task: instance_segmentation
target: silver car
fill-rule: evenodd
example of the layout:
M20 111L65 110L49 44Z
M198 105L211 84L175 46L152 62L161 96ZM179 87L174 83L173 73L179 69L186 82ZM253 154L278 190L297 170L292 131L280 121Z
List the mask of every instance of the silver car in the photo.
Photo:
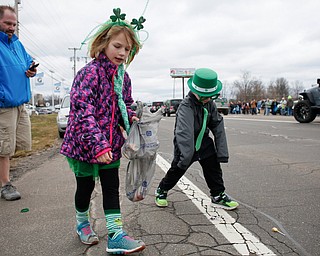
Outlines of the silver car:
M60 109L58 112L57 118L57 122L59 137L62 138L63 138L66 130L69 114L70 108L70 95L68 94L66 95L65 95L62 101Z

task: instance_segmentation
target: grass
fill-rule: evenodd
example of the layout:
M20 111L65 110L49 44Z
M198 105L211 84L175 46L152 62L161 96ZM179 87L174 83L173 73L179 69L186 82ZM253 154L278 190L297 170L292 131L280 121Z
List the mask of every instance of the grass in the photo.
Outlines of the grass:
M57 114L53 114L41 115L32 115L31 118L32 140L32 151L18 151L14 156L14 158L27 156L46 149L51 147L57 143L58 139L58 133L56 121Z

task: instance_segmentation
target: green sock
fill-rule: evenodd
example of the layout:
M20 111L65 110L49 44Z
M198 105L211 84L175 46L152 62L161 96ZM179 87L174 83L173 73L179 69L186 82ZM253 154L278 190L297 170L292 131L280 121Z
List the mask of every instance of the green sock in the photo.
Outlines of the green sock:
M106 224L107 222L106 226L108 231L108 234L111 238L116 232L121 231L122 231L122 223L120 209L113 209L111 210L107 210L103 212L105 212Z
M89 209L85 211L82 212L77 210L76 208L76 216L77 226L78 226L82 223L89 220Z

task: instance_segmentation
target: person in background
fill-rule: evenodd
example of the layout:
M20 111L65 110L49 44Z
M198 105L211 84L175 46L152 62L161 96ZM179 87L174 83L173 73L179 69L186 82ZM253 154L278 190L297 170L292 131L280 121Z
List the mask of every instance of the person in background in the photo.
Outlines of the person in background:
M268 115L270 114L271 106L272 103L269 98L267 98L264 103L264 115Z
M282 115L286 115L287 103L287 101L286 100L283 96L280 102L280 108L281 106L280 113Z
M17 16L13 7L0 5L0 96L0 171L1 193L1 197L8 201L17 200L22 197L10 180L10 157L18 150L31 150L31 126L30 119L24 104L30 101L31 96L30 83L29 78L35 76L37 69L31 70L29 69L34 63L32 58L26 51L23 45L14 33L17 23Z
M230 210L238 208L238 203L231 199L225 192L225 188L220 163L227 163L229 158L227 142L224 125L223 117L218 113L217 108L212 99L217 98L222 88L222 84L217 78L217 73L210 69L206 68L202 68L196 70L192 78L188 79L188 84L190 91L187 96L181 103L177 112L174 133L174 158L168 171L158 186L155 195L155 202L158 207L168 207L167 197L168 191L174 187L179 180L186 172L193 162L199 161L203 171L206 182L210 190L211 201L214 206ZM209 134L210 130L214 137L214 143Z
M257 113L257 103L255 99L253 99L250 103L251 113L252 115L256 115Z
M258 100L260 101L257 101L257 106L258 114L260 114L261 109L263 101L262 103L262 100Z
M275 98L271 103L271 111L272 115L276 115L278 111L278 104L279 104L277 100Z
M75 195L76 231L82 243L89 245L97 244L100 240L91 227L89 219L91 195L95 186L95 179L99 177L102 189L104 215L106 220L106 227L108 231L106 249L108 253L117 254L128 254L144 250L145 244L140 240L136 240L128 236L124 230L121 216L119 194L119 171L122 145L124 144L123 129L128 133L133 120L138 120L130 106L133 103L131 81L124 65L128 66L132 61L141 48L136 29L124 19L125 14L120 14L122 10L118 8L113 10L115 15L110 16L110 20L100 26L95 35L90 37L89 52L92 60L77 73L70 92L70 110L68 122L60 153L67 157L68 162L75 175L77 185ZM140 17L139 21L144 19Z
M293 115L293 111L292 111L294 103L292 98L293 97L289 95L288 97L287 104L287 114L288 116L292 116Z

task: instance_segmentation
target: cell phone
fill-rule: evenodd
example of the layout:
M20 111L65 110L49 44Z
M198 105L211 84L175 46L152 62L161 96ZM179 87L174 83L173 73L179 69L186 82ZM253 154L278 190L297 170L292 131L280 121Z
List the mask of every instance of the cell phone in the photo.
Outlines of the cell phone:
M38 62L37 64L33 64L29 69L30 71L34 71L37 66L38 68L39 64Z

